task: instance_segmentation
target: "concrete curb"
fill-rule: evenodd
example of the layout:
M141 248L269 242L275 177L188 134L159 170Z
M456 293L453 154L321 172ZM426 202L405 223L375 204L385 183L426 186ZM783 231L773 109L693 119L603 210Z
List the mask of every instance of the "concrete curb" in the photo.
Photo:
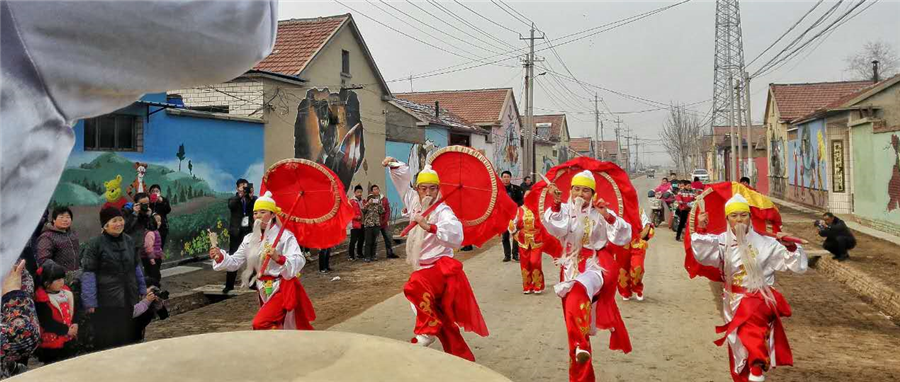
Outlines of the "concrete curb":
M810 266L826 274L831 278L847 286L858 294L867 302L873 305L896 322L900 321L900 292L848 264L836 261L831 258L830 254L825 251L810 251L811 255L825 253L820 256L810 258Z

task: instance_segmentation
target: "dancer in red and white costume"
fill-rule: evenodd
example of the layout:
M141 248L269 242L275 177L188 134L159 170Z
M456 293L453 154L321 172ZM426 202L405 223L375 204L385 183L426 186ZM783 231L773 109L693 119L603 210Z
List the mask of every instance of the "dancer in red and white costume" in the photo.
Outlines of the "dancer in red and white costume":
M474 355L461 334L460 328L487 337L488 331L470 284L463 270L462 263L453 258L454 248L458 248L463 241L463 226L450 207L441 202L427 217L422 215L440 196L440 180L438 174L427 165L416 176L415 190L410 187L412 176L409 166L388 156L382 164L390 169L390 176L408 211L411 221L418 225L410 231L406 246L407 261L414 269L403 289L404 294L411 303L416 315L413 343L428 347L438 338L446 352L474 362Z
M649 240L654 236L654 228L652 223L641 208L640 213L642 228L639 238L633 240L621 251L619 251L616 257L620 268L618 279L618 291L624 301L628 301L634 295L638 301L643 301L644 297L644 288L643 279L645 271L644 263Z
M556 261L561 267L561 281L554 286L555 291L563 300L564 315L568 334L570 362L569 381L596 381L591 361L592 353L589 335L595 334L597 329L606 329L611 331L609 349L631 352L630 340L615 300L618 266L607 246L608 242L620 246L630 242L632 226L607 208L606 202L601 198L595 198L596 183L592 173L586 170L573 177L571 183L570 200L565 203L561 203L561 194L553 183L548 186L554 198L554 205L543 214L543 223L548 232L559 239L563 247L563 255Z
M733 380L742 382L749 381L757 382L765 380L764 372L772 367L793 364L793 359L781 319L791 315L790 307L782 295L773 287L776 271L791 271L802 274L807 270L808 260L804 250L797 244L781 241L787 235L783 232L777 233L777 239L757 233L751 224L750 205L742 195L736 194L725 204L724 213L729 226L725 233L716 235L703 233L708 224L707 213L700 213L697 218L698 233L691 233L691 244L695 259L701 264L718 268L722 273L725 283L723 311L727 323L716 330L726 336L716 342L719 346L728 341L730 367Z
M315 312L307 294L299 280L300 273L306 262L301 249L295 237L289 230L285 230L276 245L275 241L280 229L280 223L276 215L282 211L272 198L271 193L267 192L255 202L253 211L255 222L253 232L245 236L240 246L234 254L230 254L216 247L210 249L210 257L214 260L213 269L217 271L237 271L246 261L248 265L242 276L243 287L248 287L251 281L251 273L256 272L255 282L259 296L260 308L252 323L253 330L281 329L314 330L310 323L315 320Z
M544 248L546 231L541 222L541 216L532 212L527 206L523 205L518 208L516 218L509 223L509 231L518 244L520 262L523 285L523 293L527 294L532 293L541 294L545 286L544 274L542 270L542 255Z

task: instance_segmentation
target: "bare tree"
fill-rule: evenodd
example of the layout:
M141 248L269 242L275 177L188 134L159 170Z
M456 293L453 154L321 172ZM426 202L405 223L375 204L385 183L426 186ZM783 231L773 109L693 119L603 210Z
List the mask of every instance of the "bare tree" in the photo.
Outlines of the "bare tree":
M700 145L701 129L700 120L696 114L691 112L684 105L672 105L667 119L664 123L663 131L660 134L662 143L681 174L687 174L689 166L694 165L699 158L696 158L696 153L699 152Z
M860 80L869 80L873 78L873 68L872 61L876 60L879 61L879 78L884 79L890 77L898 73L898 69L900 69L900 59L895 49L890 45L881 41L871 41L864 44L862 49L856 53L848 56L844 59L847 65L845 70L850 72L851 77Z

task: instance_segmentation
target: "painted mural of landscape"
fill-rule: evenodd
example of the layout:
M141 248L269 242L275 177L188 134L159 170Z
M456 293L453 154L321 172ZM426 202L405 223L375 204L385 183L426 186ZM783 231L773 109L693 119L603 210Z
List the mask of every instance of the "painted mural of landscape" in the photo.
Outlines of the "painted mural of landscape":
M204 179L193 173L193 162L179 159L182 169L151 163L139 163L146 166L143 180L145 191L153 184L160 184L163 198L169 199L172 209L169 218L170 231L165 248L166 260L203 255L208 249L207 228L215 230L220 237L227 238L228 209L226 201L231 192L217 191ZM101 233L98 216L100 210L106 205L120 207L130 201L129 186L132 195L136 192L139 175L135 168L137 163L113 151L101 154L89 162L66 168L51 201L51 206L70 206L75 216L74 227L82 243ZM184 157L182 147L179 151L180 158Z

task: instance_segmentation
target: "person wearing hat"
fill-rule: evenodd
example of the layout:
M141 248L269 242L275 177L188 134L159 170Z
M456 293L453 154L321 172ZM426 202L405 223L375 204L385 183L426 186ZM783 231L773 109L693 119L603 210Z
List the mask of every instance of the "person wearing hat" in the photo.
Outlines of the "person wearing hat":
M288 230L284 230L277 244L276 239L281 229L281 223L277 217L281 212L269 191L255 201L253 208L254 227L252 232L244 237L236 252L230 254L217 247L210 248L209 255L213 261L213 270L235 272L245 263L249 264L242 275L243 288L248 287L251 282L255 282L261 306L252 323L253 330L282 329L313 330L310 322L315 320L315 313L310 300L299 280L300 273L306 262L301 249L294 235ZM255 272L257 276L251 281L251 275Z
M785 299L774 287L775 271L790 271L803 274L809 265L807 257L801 246L783 240L787 234L779 232L775 238L757 233L752 227L750 204L742 194L735 194L724 206L724 213L729 229L718 235L704 233L710 219L705 211L697 216L697 232L691 232L691 244L695 259L701 264L718 268L723 274L725 286L723 313L726 324L717 328L717 332L724 333L724 337L715 343L720 346L727 341L729 346L730 371L734 381L765 381L764 373L774 366L793 365L793 359L781 319L791 315L790 307Z
M461 334L459 328L484 336L488 336L488 330L461 262L453 258L454 252L463 242L463 229L462 224L450 207L441 202L428 216L422 213L440 198L440 177L428 164L416 176L415 190L410 187L412 176L409 166L391 157L386 157L382 164L390 169L390 176L405 205L411 221L418 225L410 231L406 245L407 261L414 269L403 289L404 294L412 305L416 315L413 343L427 347L439 338L445 352L474 362L474 355Z
M585 170L572 177L569 201L562 203L561 194L556 185L551 183L548 187L554 199L550 209L544 212L543 223L548 232L559 239L565 252L556 262L562 267L561 281L554 286L555 293L562 298L569 345L570 366L569 371L570 381L594 381L590 336L595 334L597 329L607 329L611 331L609 349L631 352L630 340L615 300L618 266L611 251L606 247L610 243L620 246L627 244L631 238L632 227L629 223L608 209L605 200L596 196L596 182L592 171Z
M90 316L94 334L94 349L98 351L130 344L134 342L132 317L134 305L146 294L146 288L141 261L131 237L124 233L125 221L121 211L113 206L100 210L100 220L103 231L101 235L90 240L82 252L81 264L83 271L81 278L81 294L82 304Z

